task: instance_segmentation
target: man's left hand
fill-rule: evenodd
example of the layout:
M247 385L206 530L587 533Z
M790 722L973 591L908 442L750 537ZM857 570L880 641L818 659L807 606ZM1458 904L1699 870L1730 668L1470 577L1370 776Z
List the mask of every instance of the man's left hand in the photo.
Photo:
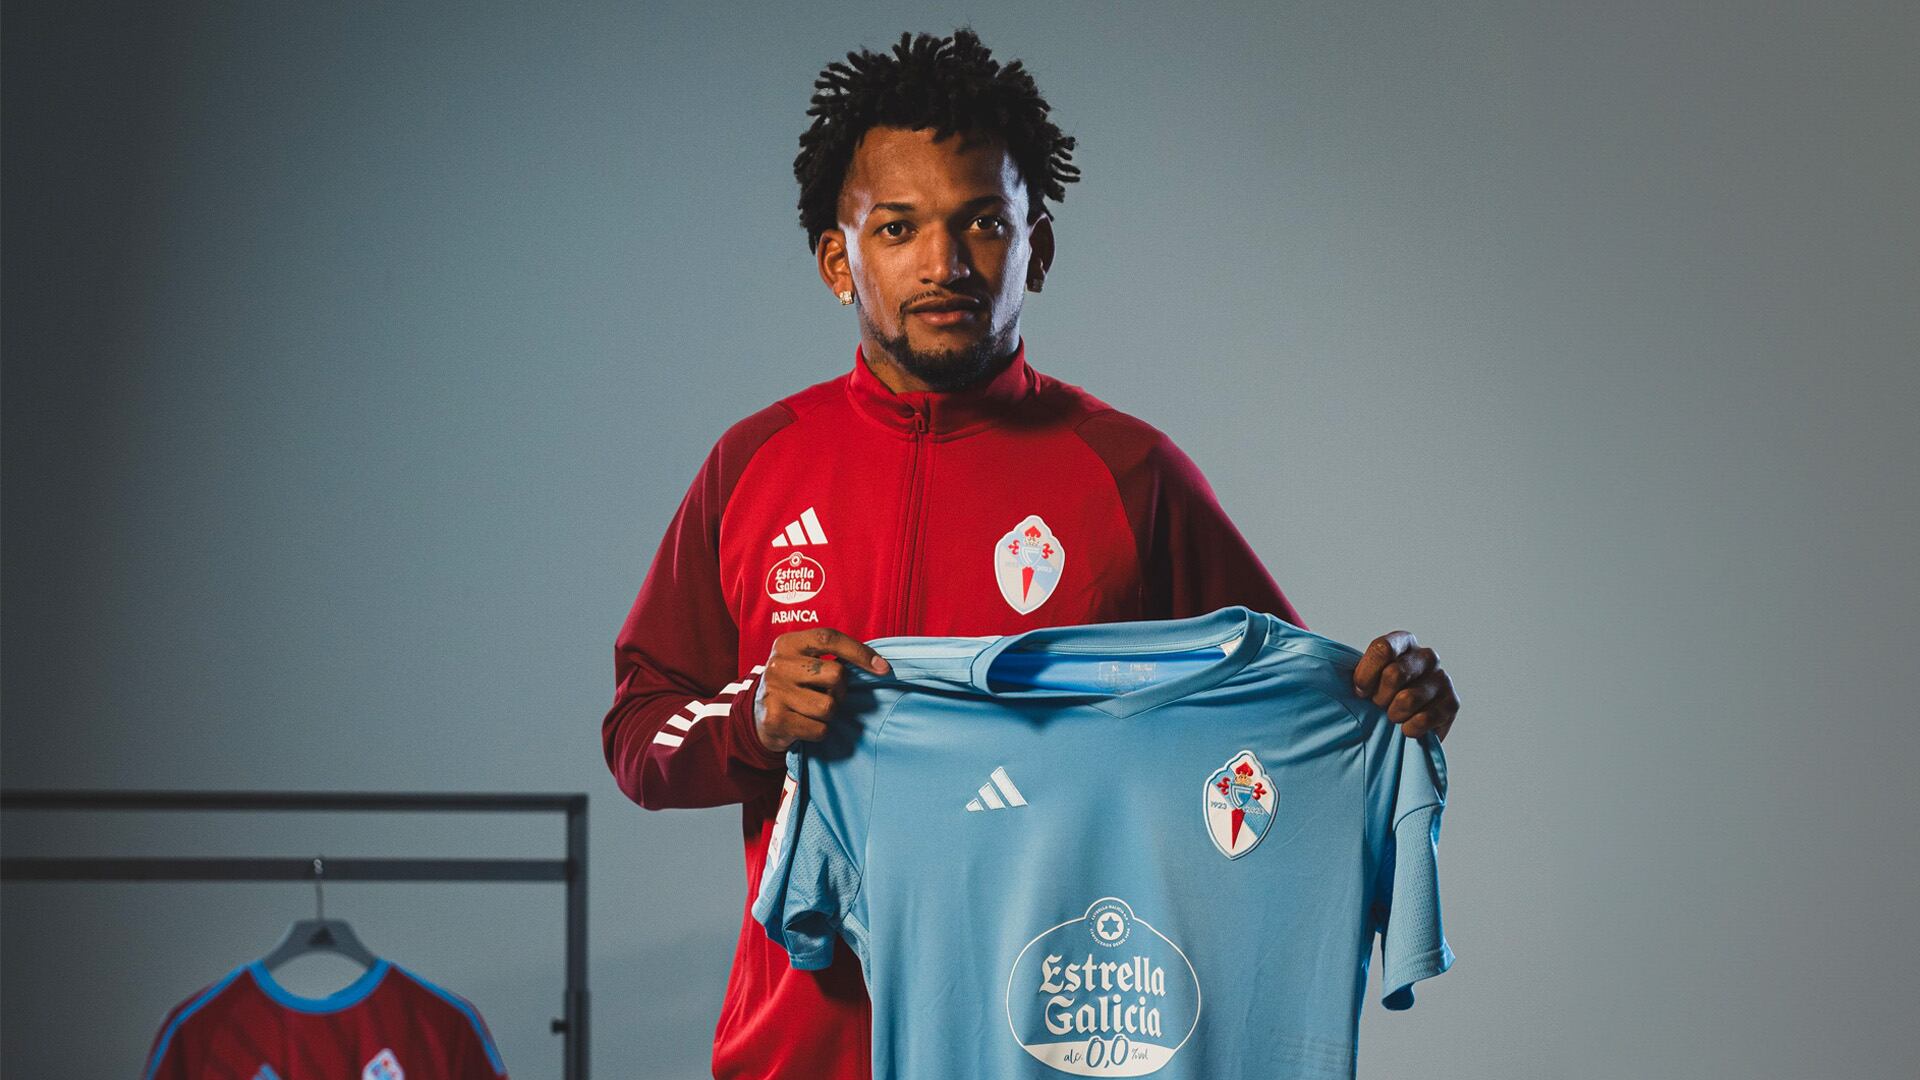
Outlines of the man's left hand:
M1404 736L1415 737L1430 731L1443 741L1456 716L1460 702L1446 673L1441 669L1433 649L1419 646L1413 633L1397 629L1371 641L1354 671L1354 693L1386 708L1389 721L1401 725Z

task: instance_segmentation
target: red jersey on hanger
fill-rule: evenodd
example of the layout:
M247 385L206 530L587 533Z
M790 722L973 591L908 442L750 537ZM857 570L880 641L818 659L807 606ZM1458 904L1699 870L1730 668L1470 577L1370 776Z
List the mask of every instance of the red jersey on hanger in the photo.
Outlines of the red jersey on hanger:
M750 915L779 799L785 757L764 750L753 729L752 705L760 672L778 634L824 625L866 640L892 635L1005 636L1044 626L1195 616L1237 603L1301 625L1299 617L1223 510L1197 467L1163 432L1027 365L1023 341L1009 364L985 385L965 391L896 394L873 374L858 348L851 372L808 387L744 418L719 437L675 514L616 643L617 695L602 724L605 758L622 791L647 809L742 804L747 893L731 973L715 1036L713 1075L720 1080L866 1080L870 1075L870 1007L856 959L843 948L825 971L797 971Z
M485 1023L469 1001L381 958L351 985L323 999L302 997L281 986L258 960L240 968L171 1009L155 1037L142 1080L193 1080L214 1076L248 1080L505 1080L507 1071Z

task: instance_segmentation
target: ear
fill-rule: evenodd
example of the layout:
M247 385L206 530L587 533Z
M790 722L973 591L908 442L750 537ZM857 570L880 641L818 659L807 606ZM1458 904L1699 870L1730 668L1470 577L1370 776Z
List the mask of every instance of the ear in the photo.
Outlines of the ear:
M1029 242L1031 250L1026 279L1028 287L1031 291L1039 292L1052 263L1055 253L1055 242L1050 213L1043 211L1030 227Z
M845 237L842 230L836 228L824 231L817 242L815 252L821 278L835 295L853 289L854 283L848 259Z

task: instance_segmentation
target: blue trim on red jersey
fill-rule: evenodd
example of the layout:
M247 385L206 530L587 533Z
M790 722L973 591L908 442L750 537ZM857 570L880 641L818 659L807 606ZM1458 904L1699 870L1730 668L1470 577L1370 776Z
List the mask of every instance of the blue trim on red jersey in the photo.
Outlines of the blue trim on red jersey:
M245 966L235 969L196 998L191 1004L180 1010L168 1024L153 1052L142 1080L152 1080L167 1051L171 1038L184 1021L219 994L246 970Z
M380 958L351 984L324 998L309 998L295 994L274 980L262 962L257 959L241 969L251 973L256 984L273 1001L295 1011L312 1014L335 1012L359 1003L369 996L392 966L386 959Z
M456 1008L465 1015L480 1038L491 1066L497 1075L505 1075L506 1071L503 1060L492 1040L489 1032L476 1010L466 999L431 982L410 969L399 967L403 973Z

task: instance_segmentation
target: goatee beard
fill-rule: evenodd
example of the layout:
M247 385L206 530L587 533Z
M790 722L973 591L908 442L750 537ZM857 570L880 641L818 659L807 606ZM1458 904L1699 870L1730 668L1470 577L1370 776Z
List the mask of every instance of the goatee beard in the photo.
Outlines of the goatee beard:
M935 391L944 392L964 389L988 378L998 368L1000 359L1012 351L1013 321L999 334L988 334L961 348L936 351L917 350L910 345L905 327L906 313L902 312L902 332L895 338L879 333L862 311L861 320L867 333L879 343L894 363Z

